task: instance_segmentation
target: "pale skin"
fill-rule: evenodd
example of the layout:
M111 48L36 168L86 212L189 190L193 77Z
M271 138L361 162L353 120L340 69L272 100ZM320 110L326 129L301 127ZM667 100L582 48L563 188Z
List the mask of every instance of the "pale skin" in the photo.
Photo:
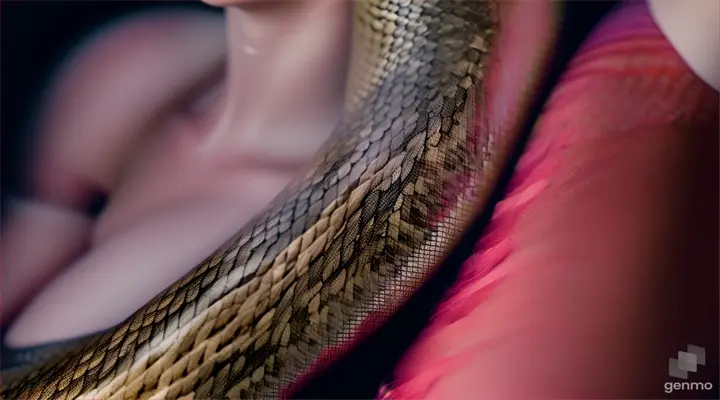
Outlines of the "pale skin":
M201 261L267 205L301 169L307 165L335 126L343 100L348 4L331 0L272 7L244 4L227 8L226 21L203 15L171 15L134 20L111 32L75 60L75 65L61 77L45 116L34 178L36 194L41 200L61 207L43 212L36 207L25 207L3 239L4 264L3 285L6 312L10 312L47 277L63 271L33 299L10 328L5 344L20 347L91 333L115 325ZM228 74L193 99L197 103L194 115L173 104L184 90L200 85L224 63L226 58ZM109 204L96 221L82 214L90 196L98 190L110 194ZM27 239L53 233L56 243ZM73 91L72 102L65 101L67 91ZM124 50L132 46L130 57ZM51 248L38 250L44 244Z
M347 10L337 1L304 2L302 7L273 7L245 2L212 2L227 7L227 48L224 39L222 22L205 16L179 16L164 23L165 34L139 42L132 38L132 28L113 37L120 43L147 48L148 55L159 47L182 58L182 63L167 61L167 53L154 57L142 56L135 60L119 55L116 46L92 49L79 59L76 73L62 76L58 85L82 91L84 82L93 82L93 91L72 104L50 101L46 114L35 186L39 198L67 208L48 211L30 208L19 214L16 227L3 236L3 264L14 266L3 273L3 290L7 306L17 307L52 270L64 271L40 292L11 327L7 344L14 346L26 346L90 333L116 324L200 261L266 205L311 158L330 133L342 96L342 64L347 28L343 19ZM680 31L679 24L670 21L669 1L655 0L649 3L660 27L694 71L713 87L718 88L717 36L710 37L701 29ZM199 83L220 65L228 53L227 79L218 81L219 92L207 87L196 118L175 109L160 119L145 110L168 108L181 90L171 91L173 81ZM125 76L127 84L138 84L148 95L130 94L111 109L102 100L123 92L120 78L110 81L77 72L83 66L100 74L111 64L113 73L141 63L157 64L157 69L141 67L147 74L135 71ZM44 230L49 235L62 231L62 241L50 251L34 251L38 259L23 259L20 243ZM688 2L695 25L718 27L715 1ZM107 208L96 221L82 215L82 208L96 187L112 196ZM192 38L203 42L209 54L197 57L198 46L188 44L175 35L197 29ZM307 10L314 10L326 23L292 25ZM94 131L72 129L92 122L117 128L100 136ZM512 383L488 382L488 394L512 393ZM22 218L35 221L37 227L19 239ZM116 124L102 118L87 120L93 108L110 113ZM279 26L298 26L290 35L276 35ZM281 43L284 47L259 58L263 49L271 49ZM47 261L74 259L65 266ZM697 18L717 19L704 25L697 23ZM88 157L87 148L103 149ZM134 21L140 31L148 22ZM538 309L555 307L538 303ZM528 345L508 343L518 349Z

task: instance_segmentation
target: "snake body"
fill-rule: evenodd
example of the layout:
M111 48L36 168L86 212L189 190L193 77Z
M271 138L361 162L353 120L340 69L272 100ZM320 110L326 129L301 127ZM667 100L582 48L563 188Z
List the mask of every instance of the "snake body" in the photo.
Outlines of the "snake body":
M205 261L126 320L70 356L41 367L21 379L7 383L1 396L6 399L199 399L279 397L313 371L338 357L351 343L380 324L412 294L448 252L484 202L508 153L506 138L475 130L475 108L483 102L483 73L498 25L496 5L490 0L367 0L354 2L354 39L345 116L325 151L307 174L296 181L256 220Z

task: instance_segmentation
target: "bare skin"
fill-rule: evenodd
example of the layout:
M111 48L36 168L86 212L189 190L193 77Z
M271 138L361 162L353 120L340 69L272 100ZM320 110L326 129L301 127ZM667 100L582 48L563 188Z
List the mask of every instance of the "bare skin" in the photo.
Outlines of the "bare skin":
M95 223L86 212L95 195L111 195L117 188L129 155L142 145L141 140L157 135L158 113L220 66L225 52L222 22L217 16L176 12L172 14L151 14L122 22L108 29L85 48L79 50L60 72L39 117L38 146L28 179L31 183L35 199L13 202L8 230L3 233L3 322L17 312L18 308L44 284L88 248L94 235L98 241ZM194 49L201 49L201 57L188 58L187 54Z
M252 133L283 132L283 129L259 129L267 124L276 124L277 106L287 106L288 115L292 115L292 104L301 114L297 101L243 103L241 96L232 101L229 96L225 101L217 99L218 118L211 128L200 129L174 119L165 120L165 130L151 131L157 139L144 146L133 167L123 170L124 182L112 187L113 200L93 229L95 240L93 248L39 295L15 325L9 336L11 345L25 345L87 333L115 324L193 265L265 204L287 182L292 172L282 163L259 164L253 154L272 151ZM527 315L542 316L545 309L567 304L574 294L572 284L561 287L547 285L553 289L537 295L546 301L537 301ZM231 41L228 88L238 88L227 93L236 93L256 80L251 73L233 75L234 55L239 60L248 60L247 44L257 51L250 42L236 47ZM535 276L528 275L498 295L498 302L511 305L519 296L512 297L512 291L526 295L530 289L539 287ZM549 331L547 340L539 346L533 343L505 342L509 353L526 350L530 346L536 351L551 348L543 344L559 341L565 343L567 332ZM632 262L627 262L628 269L614 268L607 280L617 279L628 284L643 282L645 270L632 272ZM498 378L485 389L493 393L511 393L515 383ZM617 315L607 315L608 319L626 327L617 331L618 337L629 334L636 328L630 318L619 320ZM574 337L573 348L592 349L597 336ZM228 17L231 39L243 36L232 36L233 22L260 15L256 7L255 14L237 13ZM298 154L294 167L304 164L318 145L314 144ZM603 308L603 296L587 296L585 307ZM558 326L573 320L573 313L558 313ZM252 32L265 32L266 20L258 18ZM294 136L278 134L267 143L283 143ZM566 382L582 382L582 376L573 376L574 371L567 371ZM543 277L548 282L559 282L563 272L559 267L557 275ZM278 92L291 85L290 78L285 86L275 82ZM313 143L320 143L327 134L314 136ZM304 97L315 92L296 88ZM493 335L492 326L478 335ZM602 359L603 354L588 354L588 358ZM285 157L288 153L278 149L276 154ZM497 359L510 360L502 353ZM496 304L492 312L502 312ZM490 370L497 370L496 365L489 364ZM255 36L252 43L263 42ZM258 114L258 119L245 119ZM618 339L606 336L607 341ZM266 153L265 159L274 159Z
M117 324L198 263L266 206L311 159L332 131L342 106L346 41L346 2L318 1L299 7L258 8L253 5L228 8L226 17L229 54L226 58L222 21L189 15L167 23L152 40L136 40L158 21L138 20L104 38L97 46L80 56L71 72L61 78L56 92L90 89L73 104L51 99L38 160L37 191L39 198L74 211L56 212L77 215L77 227L66 247L56 246L57 253L81 253L84 244L89 248L66 267L47 265L56 255L49 252L40 260L32 260L48 277L61 268L62 272L33 299L9 330L5 344L16 348L93 333ZM169 90L179 81L185 88L200 85L227 59L227 75L195 96L194 113L173 104L184 92ZM80 216L89 196L97 190L110 194L109 204L96 221ZM176 37L206 25L190 44ZM117 93L129 95L110 108L104 100ZM132 59L116 49L131 45L138 58ZM114 123L92 116L111 109ZM7 271L19 271L14 282L23 281L23 266L15 264ZM66 228L66 222L55 222L56 232ZM5 260L12 260L12 249L6 246ZM121 89L136 86L146 94ZM106 125L118 129L110 133L101 132ZM125 71L112 80L102 78ZM50 218L35 215L46 223L51 224ZM37 280L20 292L31 291ZM198 55L198 47L208 54Z

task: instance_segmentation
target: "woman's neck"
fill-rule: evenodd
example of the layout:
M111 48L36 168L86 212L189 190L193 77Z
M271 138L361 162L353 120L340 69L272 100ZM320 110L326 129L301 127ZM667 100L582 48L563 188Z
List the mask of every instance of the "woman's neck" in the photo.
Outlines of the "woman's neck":
M288 135L295 127L321 125L340 110L344 86L349 33L348 2L333 0L310 1L278 1L251 3L226 9L228 44L228 58L223 112L216 129L208 142L225 147L229 141L250 149L257 147L264 148L288 142ZM329 132L317 132L325 137L316 139L324 141ZM306 135L300 128L295 136ZM304 137L313 143L313 137Z

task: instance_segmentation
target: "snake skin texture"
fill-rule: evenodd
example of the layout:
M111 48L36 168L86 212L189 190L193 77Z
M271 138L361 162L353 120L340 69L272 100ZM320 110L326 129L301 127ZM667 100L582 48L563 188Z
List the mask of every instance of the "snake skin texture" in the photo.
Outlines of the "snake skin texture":
M483 102L482 75L498 29L497 5L489 0L370 0L354 2L354 38L345 117L314 167L289 187L267 211L184 277L116 327L69 356L40 367L23 378L5 383L3 399L171 399L278 398L312 372L340 356L353 342L382 323L428 278L485 202L507 157L510 139L475 130L475 108Z

